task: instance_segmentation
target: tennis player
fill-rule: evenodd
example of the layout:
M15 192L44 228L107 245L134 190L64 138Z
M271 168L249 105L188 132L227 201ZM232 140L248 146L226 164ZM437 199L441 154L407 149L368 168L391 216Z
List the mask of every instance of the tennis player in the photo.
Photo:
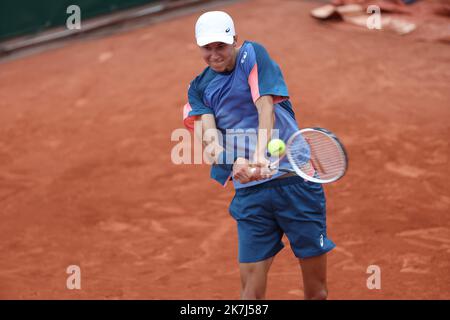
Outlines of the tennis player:
M211 177L224 186L232 179L236 193L228 209L237 223L239 246L238 250L241 281L241 299L265 299L267 276L275 255L284 247L282 236L286 234L294 255L298 258L302 273L305 299L326 299L328 294L326 273L327 269L327 253L336 246L327 236L326 221L326 199L321 185L306 181L302 178L292 174L269 170L266 150L267 142L275 136L285 141L299 129L289 98L288 91L279 66L273 61L264 47L256 42L244 41L240 47L232 19L226 12L212 11L200 15L195 26L196 41L203 59L208 66L190 84L188 91L188 102L184 107L184 125L194 130L194 121L201 121L201 133L197 130L196 135L204 142L202 133L217 130L216 136L205 143L209 158L212 159ZM280 167L290 168L289 161L280 161ZM250 134L250 139L238 139L241 134ZM251 138L253 131L255 139Z

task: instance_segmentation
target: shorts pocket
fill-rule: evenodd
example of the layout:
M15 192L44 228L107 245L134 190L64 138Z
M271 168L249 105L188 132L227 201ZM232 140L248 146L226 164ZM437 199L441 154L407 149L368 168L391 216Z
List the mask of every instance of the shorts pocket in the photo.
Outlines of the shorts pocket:
M295 199L305 213L316 213L323 214L326 209L326 202L324 193L323 188L320 184L309 182L303 182L305 183L296 184L291 186L292 193L299 198Z

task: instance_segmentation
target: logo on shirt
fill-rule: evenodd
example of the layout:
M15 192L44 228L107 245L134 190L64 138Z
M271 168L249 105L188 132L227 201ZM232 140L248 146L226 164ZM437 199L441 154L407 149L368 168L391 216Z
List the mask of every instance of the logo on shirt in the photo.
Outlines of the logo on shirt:
M323 236L321 233L320 240L320 245L322 248L324 244L323 240Z
M240 64L243 64L247 56L247 52L245 51L243 54L243 56L240 62L242 63Z

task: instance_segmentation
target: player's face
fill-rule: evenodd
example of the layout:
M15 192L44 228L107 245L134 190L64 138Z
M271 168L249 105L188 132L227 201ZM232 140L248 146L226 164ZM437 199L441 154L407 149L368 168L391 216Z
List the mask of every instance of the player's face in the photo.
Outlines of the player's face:
M200 48L202 56L205 61L214 71L219 72L230 71L234 69L236 52L235 50L236 46L236 40L232 45L220 42L216 42L208 44Z

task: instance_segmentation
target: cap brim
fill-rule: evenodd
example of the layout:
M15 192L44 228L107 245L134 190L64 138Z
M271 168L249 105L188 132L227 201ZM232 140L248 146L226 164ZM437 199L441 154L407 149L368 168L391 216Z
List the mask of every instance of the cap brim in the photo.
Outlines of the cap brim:
M197 38L197 42L198 46L202 46L206 45L210 43L217 42L222 42L228 44L233 44L234 42L234 36L230 35L211 35L213 36L209 36L201 37Z

